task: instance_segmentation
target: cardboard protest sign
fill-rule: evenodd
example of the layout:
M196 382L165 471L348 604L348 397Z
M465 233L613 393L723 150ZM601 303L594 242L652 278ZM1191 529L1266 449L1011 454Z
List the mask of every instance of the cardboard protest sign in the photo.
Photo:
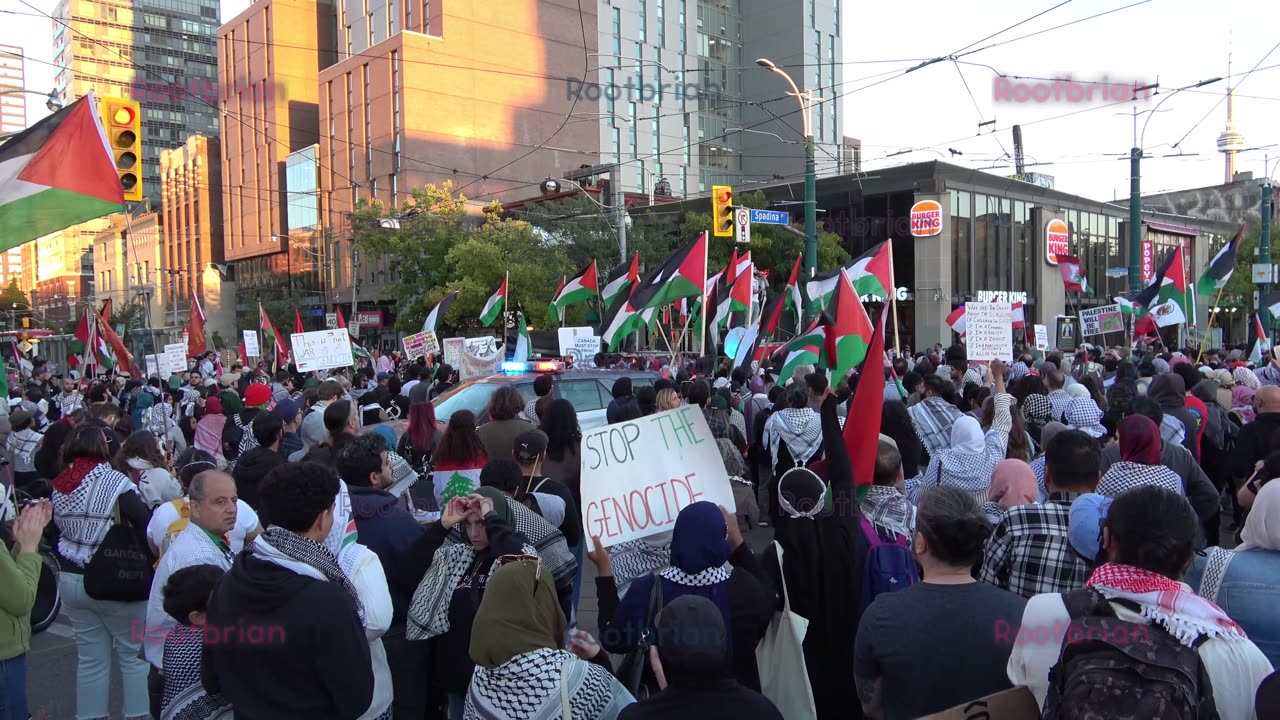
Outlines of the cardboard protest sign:
M292 334L291 338L294 358L299 372L351 366L353 362L350 338L346 329L327 330Z
M462 358L462 352L466 342L464 338L448 338L443 341L443 350L444 362L455 368L459 368Z
M1049 335L1046 325L1034 324L1035 344L1036 349L1042 352L1047 351L1049 347Z
M605 547L672 529L679 511L694 502L709 501L732 511L736 509L731 486L715 440L700 409L692 405L678 408L632 421L609 425L584 435L581 447L581 491L584 527L587 537L597 536Z
M1082 336L1097 335L1113 332L1124 332L1123 316L1119 304L1113 304L1104 306L1089 308L1082 308L1079 313Z
M164 345L164 352L157 357L161 378L167 378L174 374L180 374L187 370L186 343L172 343Z
M1012 307L1010 302L969 302L965 304L966 330L965 342L967 346L968 359L972 361L988 361L998 359L1011 362L1013 355Z
M1038 720L1041 715L1039 706L1032 692L1024 685L983 697L938 713L931 714L920 720Z
M242 332L243 342L245 349L245 353L247 357L261 357L258 340L257 332L252 330L246 330Z
M412 361L430 354L438 353L440 347L434 331L428 331L407 336L402 341L407 360Z

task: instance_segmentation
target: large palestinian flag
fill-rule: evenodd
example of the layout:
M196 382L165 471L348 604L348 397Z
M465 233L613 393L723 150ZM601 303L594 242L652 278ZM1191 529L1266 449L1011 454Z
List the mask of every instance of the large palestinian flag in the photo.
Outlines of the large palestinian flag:
M632 303L637 309L658 308L686 297L697 297L703 295L707 266L707 233L703 232L699 237L680 248L661 266L647 276L632 297Z
M634 304L633 293L625 293L623 299L611 308L605 318L602 338L606 344L609 352L613 352L626 336L638 330L642 319Z
M777 353L783 356L782 367L779 373L779 381L783 382L792 377L796 368L802 365L812 365L818 368L826 367L826 352L825 348L826 326L819 321L815 321L804 333L793 339L781 348Z
M461 291L454 291L445 295L429 312L423 324L420 332L426 332L435 330L439 321L448 311L451 306L459 297Z
M552 299L551 304L555 309L553 317L563 317L565 308L571 305L589 301L598 296L599 292L597 277L597 263L593 260L573 278L565 282Z
M889 246L887 242L881 242L842 268L816 275L806 286L806 291L810 300L817 310L825 309L830 303L837 288L837 282L843 269L852 285L858 297L869 295L881 299L889 299L890 277Z
M866 356L872 334L871 322L851 283L847 281L838 284L835 296L826 313L827 334L826 339L829 360L833 381L837 383L862 362Z
M16 135L0 146L0 251L7 250L39 237L91 219L125 209L123 192L105 134L97 112L98 102L91 93Z
M507 303L508 285L508 277L504 273L504 278L486 302L481 312L480 319L485 327L490 326L501 314L505 308Z
M617 299L629 297L631 291L639 280L639 252L633 254L630 262L619 266L611 273L604 287L601 291L602 300L606 308L611 308Z

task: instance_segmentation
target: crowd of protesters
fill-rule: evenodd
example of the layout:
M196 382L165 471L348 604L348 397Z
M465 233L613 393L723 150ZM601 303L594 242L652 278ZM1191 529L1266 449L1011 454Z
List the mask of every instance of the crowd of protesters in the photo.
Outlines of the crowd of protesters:
M234 365L223 373L213 356L194 359L191 372L147 379L59 377L42 365L10 401L6 456L25 503L12 528L13 552L0 554L1 719L25 716L26 622L43 538L56 549L63 603L77 642L76 718L107 718L110 677L119 673L126 718L626 718L917 718L1020 686L1049 717L1280 717L1264 704L1280 654L1280 629L1269 602L1280 595L1280 488L1265 489L1280 467L1280 359L1251 365L1238 353L1129 353L1098 348L976 364L960 345L895 358L886 374L873 475L856 478L846 439L867 421L849 413L861 377L832 378L807 366L780 377L774 364L740 367L703 361L617 379L606 413L612 424L684 406L696 407L714 438L737 508L693 501L668 531L607 547L583 532L577 410L545 374L526 391L500 384L481 414L462 409L437 419L433 400L459 382L452 367L430 362L400 365L381 353L360 368L305 374ZM594 628L578 625L584 565L592 566L598 609ZM148 557L142 578L115 551L123 546Z

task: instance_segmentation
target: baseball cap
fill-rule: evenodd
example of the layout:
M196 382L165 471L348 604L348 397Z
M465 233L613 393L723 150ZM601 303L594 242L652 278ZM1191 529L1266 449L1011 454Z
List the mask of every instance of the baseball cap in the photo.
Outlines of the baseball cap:
M286 424L295 420L301 407L301 401L290 398L286 398L277 403L274 410Z
M26 408L19 408L11 413L9 417L11 427L16 427L21 424L30 420L34 417L34 413Z
M271 391L269 387L262 384L256 383L249 386L245 392L245 403L246 407L257 407L268 403L271 399Z
M548 438L546 434L540 430L534 430L520 434L514 439L513 446L514 455L520 462L531 462L547 451Z

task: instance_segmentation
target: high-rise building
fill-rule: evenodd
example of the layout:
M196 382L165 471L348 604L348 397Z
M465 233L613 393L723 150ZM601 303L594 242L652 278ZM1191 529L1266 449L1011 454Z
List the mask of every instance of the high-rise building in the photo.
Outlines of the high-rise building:
M17 90L25 90L25 79L24 56L22 48L9 45L0 45L0 143L5 135L23 130L26 126L26 93L11 92ZM19 287L25 291L31 288L22 284L22 251L20 247L11 249L0 255L0 287L8 286L12 279L19 279Z
M158 214L147 212L133 217L126 213L116 213L94 222L99 224L99 230L90 238L91 250L85 255L91 258L94 273L92 299L96 307L101 307L105 301L111 300L114 313L124 314L128 319L125 336L136 356L155 352L155 347L163 345L164 339L143 329L159 329L165 310L165 300L171 297L164 292L166 275L163 265L163 243Z
M93 90L99 96L134 98L142 104L142 189L154 208L160 207L160 151L182 145L192 134L217 137L219 129L215 39L219 22L219 0L61 0L53 12L54 59L60 68L55 80L55 91L65 106Z
M94 283L92 246L97 233L110 224L109 218L99 218L42 237L23 246L33 248L36 271L33 281L33 288L29 293L37 318L49 328L60 331L66 329L73 318L78 317L80 306L94 295Z

